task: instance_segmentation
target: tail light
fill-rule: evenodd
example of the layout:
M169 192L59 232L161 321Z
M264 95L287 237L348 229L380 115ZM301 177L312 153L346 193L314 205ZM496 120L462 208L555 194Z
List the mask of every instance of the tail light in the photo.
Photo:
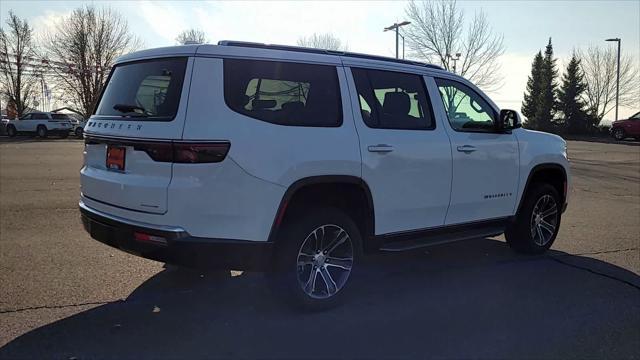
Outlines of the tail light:
M135 150L146 152L153 160L161 162L186 163L216 163L224 160L229 150L230 146L229 142L194 143L186 142L171 142L169 143L137 143L133 146Z
M226 142L227 143L174 143L173 150L173 162L180 163L212 163L221 162L226 156L230 147L230 143Z
M172 141L163 142L157 141L152 141L104 138L85 135L85 144L99 144L116 145L122 147L131 146L137 151L144 151L152 160L160 162L187 163L216 163L224 160L230 148L230 142L226 141L202 142Z

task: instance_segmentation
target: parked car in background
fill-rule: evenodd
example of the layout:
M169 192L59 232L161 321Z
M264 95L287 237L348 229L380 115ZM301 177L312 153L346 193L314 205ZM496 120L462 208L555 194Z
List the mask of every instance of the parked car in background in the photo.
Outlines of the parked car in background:
M54 120L67 120L70 122L71 126L69 130L71 134L79 138L82 137L83 131L86 124L86 120L78 114L72 113L74 114L60 113L52 112L51 114Z
M0 120L0 134L6 134L6 127L9 121L9 118L4 115L3 114Z
M44 112L35 112L27 114L16 120L8 120L6 127L7 136L13 137L19 134L26 134L35 135L41 138L45 138L50 135L57 135L63 138L67 138L72 127L67 115L63 114Z
M73 134L77 137L80 138L83 136L84 128L87 122L86 119L77 119L71 118L71 126L72 124L71 133Z
M640 112L636 113L627 119L615 121L612 123L611 130L611 134L615 139L619 141L629 137L633 137L640 140Z

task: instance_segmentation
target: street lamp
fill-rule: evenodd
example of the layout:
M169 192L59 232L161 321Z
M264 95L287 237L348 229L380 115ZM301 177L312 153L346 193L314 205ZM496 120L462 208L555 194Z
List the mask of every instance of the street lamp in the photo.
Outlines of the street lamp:
M620 67L620 63L621 43L621 39L619 38L609 38L611 39L607 39L604 41L613 42L617 42L618 49L617 50L617 68L616 89L616 98L615 119L617 122L618 118L618 113L619 93L619 89Z
M410 24L410 22L408 21L404 21L399 23L394 23L394 24L388 27L384 28L384 32L391 30L395 30L396 34L396 45L395 43L396 49L396 58L399 58L399 50L398 46L399 38L399 27L404 26ZM404 36L403 38L403 44L404 42Z
M455 56L457 57L454 57L450 54L445 55L451 60L453 60L454 64L453 67L453 71L454 75L456 72L456 68L457 62L460 58L461 57L461 53L456 53Z

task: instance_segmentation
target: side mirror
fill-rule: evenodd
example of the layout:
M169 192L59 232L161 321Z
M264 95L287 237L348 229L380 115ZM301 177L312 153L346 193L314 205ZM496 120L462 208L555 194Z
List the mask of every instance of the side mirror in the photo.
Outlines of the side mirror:
M519 114L514 110L504 109L500 111L499 120L497 125L499 131L507 131L522 127L522 123Z

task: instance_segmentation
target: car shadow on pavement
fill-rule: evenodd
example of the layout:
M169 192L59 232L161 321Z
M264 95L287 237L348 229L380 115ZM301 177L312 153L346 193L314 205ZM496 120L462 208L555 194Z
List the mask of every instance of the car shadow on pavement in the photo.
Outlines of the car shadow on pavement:
M352 292L343 306L321 313L298 313L273 298L261 274L229 272L203 274L169 267L145 282L125 300L108 303L31 331L19 337L0 349L0 358L297 358L416 358L435 357L458 358L616 358L637 357L640 344L640 276L599 260L553 251L544 256L528 257L515 254L503 242L492 239L478 239L430 248L418 252L369 257L361 270Z

